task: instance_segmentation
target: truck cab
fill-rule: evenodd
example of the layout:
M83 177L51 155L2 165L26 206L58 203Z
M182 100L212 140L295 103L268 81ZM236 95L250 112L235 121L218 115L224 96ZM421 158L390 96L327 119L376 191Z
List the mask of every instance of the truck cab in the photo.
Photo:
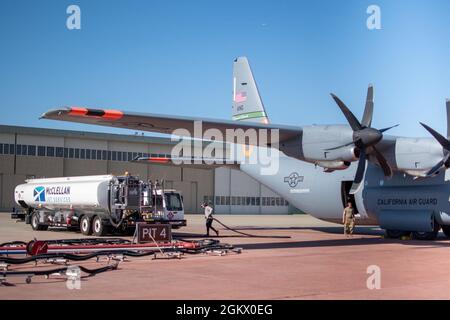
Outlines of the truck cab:
M186 221L184 218L184 213L183 198L180 192L172 189L156 189L144 188L143 192L142 214L143 219L147 222L163 222L171 224L172 228L176 229L186 225Z

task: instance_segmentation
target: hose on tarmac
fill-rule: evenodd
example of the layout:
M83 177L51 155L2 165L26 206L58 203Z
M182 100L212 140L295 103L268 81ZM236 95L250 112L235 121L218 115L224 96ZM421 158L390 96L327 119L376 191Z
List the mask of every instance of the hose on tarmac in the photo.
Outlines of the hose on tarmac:
M292 238L289 236L279 236L275 235L271 236L267 235L266 236L262 235L255 235L239 231L226 225L216 218L213 218L214 222L215 221L228 230L245 236L255 238L276 238L285 239Z
M0 275L4 277L10 275L23 275L27 276L31 275L35 276L44 275L49 275L66 272L70 266L59 268L49 270L45 270L19 271L0 271ZM103 267L94 269L90 269L82 266L77 266L82 272L87 273L90 277L100 273L117 269L118 263L114 264Z
M82 244L86 245L105 244L124 244L131 243L131 241L126 239L118 238L87 238L83 239L69 239L47 240L42 240L50 245L56 244L75 245ZM10 247L27 245L30 242L18 241L13 241L0 244L0 247Z
M28 244L26 243L28 242L18 241L13 241L11 242L7 242L0 244L0 247L5 247L16 246L20 246Z
M18 258L0 257L0 262L13 265L18 265L33 262L40 260L47 259L65 259L71 261L84 261L102 256L122 255L132 257L142 257L152 255L155 253L151 252L141 252L129 251L123 250L125 251L105 252L96 252L89 254L84 254L80 255L67 253L53 253L41 254L33 256L29 256L24 258Z
M149 252L136 250L124 249L125 250L105 251L100 251L87 254L75 254L62 252L54 253L46 253L29 256L22 258L12 258L5 256L0 256L0 262L12 265L17 265L24 264L41 260L59 259L63 259L71 261L83 261L104 256L110 257L119 255L136 258L154 255L154 251ZM176 253L197 254L204 253L208 251L219 250L235 250L233 245L220 243L220 240L208 239L203 240L197 240L193 241L185 240L180 240L182 241L196 244L196 246L183 248L182 247L164 248L160 249L165 253L173 252ZM81 240L87 240L86 238Z

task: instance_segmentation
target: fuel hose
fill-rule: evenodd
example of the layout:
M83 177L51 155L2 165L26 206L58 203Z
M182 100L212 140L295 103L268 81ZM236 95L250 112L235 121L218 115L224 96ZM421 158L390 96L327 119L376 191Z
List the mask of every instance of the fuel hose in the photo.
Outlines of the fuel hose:
M215 221L228 230L245 236L253 238L272 238L287 239L291 238L290 236L286 236L270 235L255 235L239 231L226 225L216 218L213 218L214 222Z

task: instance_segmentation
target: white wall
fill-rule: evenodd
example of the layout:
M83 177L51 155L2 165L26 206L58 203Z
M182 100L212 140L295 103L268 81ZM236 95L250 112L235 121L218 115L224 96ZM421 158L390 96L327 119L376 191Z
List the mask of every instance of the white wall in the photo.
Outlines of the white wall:
M289 213L289 206L285 205L284 199L280 199L280 196L241 171L227 168L219 168L215 170L215 200L214 204L215 212L219 214L285 214ZM278 203L284 203L280 205L271 206L263 205L263 201L262 197L269 198L278 198ZM249 199L254 201L255 205L242 205L243 199L246 203L248 197L257 199ZM235 204L233 204L233 196L235 199ZM225 205L222 205L223 200L225 200ZM219 199L216 197L222 197ZM241 204L239 206L239 200Z

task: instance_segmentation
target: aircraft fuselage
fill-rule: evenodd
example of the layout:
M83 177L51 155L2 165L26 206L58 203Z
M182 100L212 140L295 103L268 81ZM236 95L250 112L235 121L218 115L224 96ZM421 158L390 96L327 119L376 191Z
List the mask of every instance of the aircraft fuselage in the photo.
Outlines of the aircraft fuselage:
M240 169L281 195L300 210L322 220L338 223L342 223L342 213L344 206L348 200L353 201L360 216L357 223L368 225L380 225L385 228L389 227L404 228L408 231L430 231L432 227L428 220L435 219L441 224L450 224L450 216L446 216L450 211L450 183L446 178L446 171L432 178L422 179L416 179L404 173L396 172L391 179L386 179L378 166L369 163L366 172L363 187L353 196L348 193L355 174L357 163L352 163L347 170L338 170L330 173L315 165L283 155L280 159L280 164L278 173L274 175L260 175L259 165L242 164ZM396 219L403 220L398 225Z

